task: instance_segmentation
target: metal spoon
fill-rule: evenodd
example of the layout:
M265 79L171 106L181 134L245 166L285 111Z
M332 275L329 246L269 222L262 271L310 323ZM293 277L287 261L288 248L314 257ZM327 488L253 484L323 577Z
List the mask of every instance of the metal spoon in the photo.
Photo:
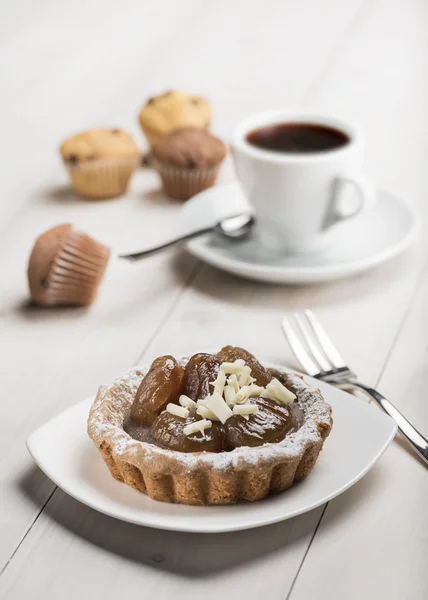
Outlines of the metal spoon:
M239 214L224 219L211 226L197 230L188 234L181 236L163 244L152 248L135 253L129 254L119 255L119 257L134 262L164 250L176 244L185 242L211 232L217 233L233 241L238 241L244 239L250 232L255 222L254 216L246 214Z

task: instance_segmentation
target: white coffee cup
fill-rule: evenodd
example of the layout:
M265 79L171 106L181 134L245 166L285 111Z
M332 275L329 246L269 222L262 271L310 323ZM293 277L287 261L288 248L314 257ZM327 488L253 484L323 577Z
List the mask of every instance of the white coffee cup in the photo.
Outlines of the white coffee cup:
M255 212L257 224L256 230L263 246L293 252L311 252L327 246L335 239L332 233L343 222L370 209L375 203L375 188L361 170L363 159L363 138L358 128L336 118L304 112L268 111L247 117L237 125L232 138L232 147L238 176L248 200ZM248 133L261 128L285 123L293 123L319 125L337 130L349 138L345 144L334 149L299 153L292 153L265 149L250 143L247 139Z

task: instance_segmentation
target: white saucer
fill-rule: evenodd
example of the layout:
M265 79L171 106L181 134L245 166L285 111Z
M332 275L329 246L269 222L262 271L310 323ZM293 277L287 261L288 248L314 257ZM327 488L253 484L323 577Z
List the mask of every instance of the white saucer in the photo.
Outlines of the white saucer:
M414 240L417 229L417 217L402 201L386 192L379 191L377 203L372 211L338 226L334 234L334 244L329 248L310 255L279 255L263 249L253 237L241 242L230 242L218 236L208 235L188 243L187 248L195 256L216 267L247 278L274 283L310 283L342 278L376 266L394 257L405 250ZM216 186L195 196L184 205L180 214L180 233L188 232L211 224L224 217L250 210L239 183L234 183Z
M319 387L332 407L334 422L333 429L313 470L308 477L285 492L259 502L228 506L194 507L157 502L113 479L86 431L86 421L93 398L89 398L65 411L34 432L27 441L27 446L35 461L50 479L68 494L95 510L127 522L169 530L214 533L252 528L284 520L311 510L342 493L366 474L387 448L396 434L396 426L392 419L372 405L319 381L312 380L313 385Z

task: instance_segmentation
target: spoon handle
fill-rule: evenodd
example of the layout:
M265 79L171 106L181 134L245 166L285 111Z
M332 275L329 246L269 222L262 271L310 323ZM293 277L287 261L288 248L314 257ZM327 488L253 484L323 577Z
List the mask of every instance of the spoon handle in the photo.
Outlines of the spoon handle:
M147 257L155 254L171 247L177 244L185 242L210 232L215 228L215 225L209 227L203 228L171 240L161 245L138 252L130 254L119 255L119 258L125 259L134 262Z

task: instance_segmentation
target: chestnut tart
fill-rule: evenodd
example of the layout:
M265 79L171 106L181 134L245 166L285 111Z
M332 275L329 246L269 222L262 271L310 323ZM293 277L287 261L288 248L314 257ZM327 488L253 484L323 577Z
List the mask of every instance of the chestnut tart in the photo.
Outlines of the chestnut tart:
M132 369L109 385L100 387L89 415L88 432L98 449L112 476L156 500L193 505L226 504L259 500L272 493L281 492L308 475L315 463L332 426L331 408L324 400L320 392L307 384L302 378L287 370L267 368L245 349L227 345L216 354L199 353L189 357L175 358L169 355L157 358L152 364Z

